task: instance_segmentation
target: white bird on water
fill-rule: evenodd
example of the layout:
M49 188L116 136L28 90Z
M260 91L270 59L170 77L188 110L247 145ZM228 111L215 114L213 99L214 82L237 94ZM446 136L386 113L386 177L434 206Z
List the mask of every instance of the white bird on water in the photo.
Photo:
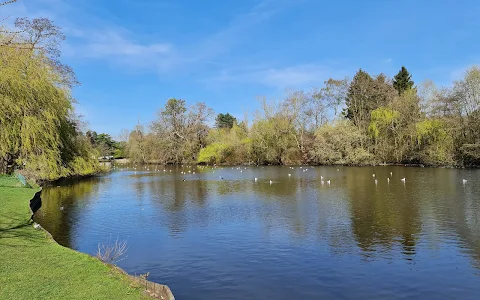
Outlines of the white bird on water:
M327 184L330 185L331 183L330 179L329 181L328 179Z
M390 172L390 175L393 176L393 172Z
M377 175L373 174L372 177L375 177Z
M390 182L390 178L387 178L388 185Z
M258 180L258 178L255 177L254 180L256 183Z
M378 181L379 180L375 179L375 185L379 184L378 183Z
M465 179L463 179L463 184L466 184L468 181Z
M404 178L402 178L401 181L405 183L406 179Z
M270 185L274 182L272 180L269 181Z
M324 177L322 176L320 176L323 181Z
M288 176L291 177L291 174L289 172Z

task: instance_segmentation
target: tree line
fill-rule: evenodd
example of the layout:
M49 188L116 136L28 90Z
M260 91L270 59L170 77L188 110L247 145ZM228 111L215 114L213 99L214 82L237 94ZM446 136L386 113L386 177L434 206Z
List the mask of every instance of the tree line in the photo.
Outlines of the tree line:
M404 67L391 79L384 74L372 75L361 69L357 71L353 78L331 79L324 82L323 86L309 91L290 91L280 101L270 101L265 98L259 98L261 109L254 112L251 125L247 119L240 121L228 113L216 115L214 126L210 126L214 113L203 102L188 106L183 99L169 99L150 126L136 126L129 134L125 149L126 155L135 162L173 164L193 163L216 164L273 164L277 165L300 164L332 165L419 164L438 166L480 166L480 68L475 66L466 70L464 76L449 87L436 87L432 81L426 81L416 87L408 70Z
M468 69L460 80L455 81L448 87L437 87L429 80L416 87L407 69L403 67L392 79L383 74L372 75L360 69L352 79L328 79L321 87L307 91L289 91L283 99L275 101L260 98L260 109L252 113L252 120L238 120L229 113L214 115L214 111L201 102L189 106L184 99L169 99L154 121L147 126L138 125L129 132L122 132L122 142L117 142L109 135L89 131L75 112L71 89L79 84L72 69L60 61L60 46L65 37L59 27L46 18L17 18L12 28L0 25L0 174L10 173L16 170L33 179L52 180L69 176L94 174L100 170L97 158L101 156L129 157L133 162L172 164L194 163L215 164L337 164L349 165L392 164L422 164L440 166L480 166L480 68L475 66ZM0 7L14 1L0 1Z
M18 170L28 177L37 180L52 180L68 176L93 174L99 171L99 165L96 158L98 154L82 129L84 125L75 113L74 106L75 100L72 96L71 89L78 84L74 73L71 68L60 61L60 44L65 38L59 27L46 18L17 18L12 29L0 25L0 175ZM0 3L0 7L14 2L7 1Z

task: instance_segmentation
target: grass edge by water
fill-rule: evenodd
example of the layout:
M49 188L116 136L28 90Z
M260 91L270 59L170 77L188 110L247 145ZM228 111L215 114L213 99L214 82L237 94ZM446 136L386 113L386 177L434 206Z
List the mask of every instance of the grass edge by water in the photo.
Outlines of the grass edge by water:
M30 219L29 200L37 190L31 188L13 187L0 187L0 261L0 299L57 299L61 298L76 299L150 299L145 292L143 286L117 267L105 264L96 258L59 245L48 232L34 228Z

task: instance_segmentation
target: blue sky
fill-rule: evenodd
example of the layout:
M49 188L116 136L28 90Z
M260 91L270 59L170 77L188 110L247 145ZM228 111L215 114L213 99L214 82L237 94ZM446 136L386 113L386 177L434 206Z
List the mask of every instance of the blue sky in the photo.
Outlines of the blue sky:
M77 108L92 129L118 136L122 128L131 129L138 121L147 125L170 97L181 98L192 104L197 101L204 101L217 112L228 112L242 119L245 111L252 113L258 106L257 95L280 99L287 89L309 89L320 86L330 77L336 78L351 77L360 67L373 74L383 72L392 78L403 64L408 68L417 84L428 77L440 85L446 85L460 77L464 68L480 62L480 17L480 1L428 0L417 1L371 0L330 1L308 0L205 0L201 1L131 0L19 0L19 2L0 9L0 17L11 16L7 22L16 17L47 17L63 28L67 38L63 45L62 60L73 67L82 85L73 91L79 103Z

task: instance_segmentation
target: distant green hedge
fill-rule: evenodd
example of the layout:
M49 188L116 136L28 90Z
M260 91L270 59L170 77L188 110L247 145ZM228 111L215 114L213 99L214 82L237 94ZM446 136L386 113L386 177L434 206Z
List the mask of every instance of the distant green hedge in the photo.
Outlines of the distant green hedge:
M24 186L19 179L15 176L4 175L0 175L0 187L22 187Z

